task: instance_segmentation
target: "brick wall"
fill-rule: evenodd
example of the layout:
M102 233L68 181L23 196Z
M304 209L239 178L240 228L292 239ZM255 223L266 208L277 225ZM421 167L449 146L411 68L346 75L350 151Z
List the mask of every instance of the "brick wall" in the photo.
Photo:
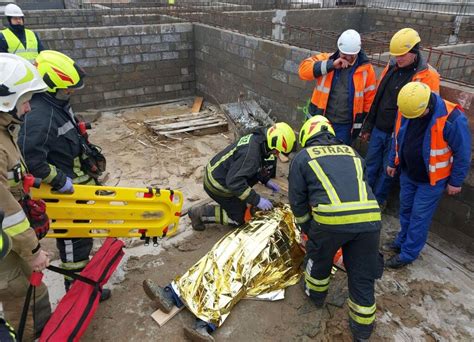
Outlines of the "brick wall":
M17 0L11 2L15 2L24 10L34 10L55 9L64 9L64 1L62 0Z
M194 94L195 90L193 39L193 25L188 23L177 24L90 28L76 28L39 30L38 32L48 47L62 52L72 57L80 65L84 67L89 76L86 80L86 86L73 97L73 102L77 111L93 108L102 108L138 104L176 98Z

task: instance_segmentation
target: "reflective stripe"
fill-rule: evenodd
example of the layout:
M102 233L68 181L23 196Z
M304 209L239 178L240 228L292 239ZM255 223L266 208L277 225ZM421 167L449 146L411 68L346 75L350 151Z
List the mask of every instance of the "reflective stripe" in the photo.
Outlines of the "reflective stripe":
M369 86L364 89L364 92L372 91L376 89L376 86L374 85L370 85L372 86Z
M50 174L42 180L46 183L51 183L53 180L57 175L57 170L55 166L50 164L49 163L50 170Z
M368 76L367 70L364 70L362 74L363 76L363 85L365 86L367 80L367 76Z
M222 225L221 216L221 208L220 206L216 206L215 209L215 222L217 223L221 223Z
M61 267L67 270L76 270L84 268L89 262L88 258L87 260L85 260L77 262L66 262L61 264ZM69 241L69 242L72 240L66 240L66 242Z
M354 312L350 311L349 310L349 314L352 319L356 322L363 325L368 325L372 324L375 320L375 314L369 317L362 317L355 314Z
M73 264L74 262L73 244L72 240L64 240L66 261L70 264ZM74 269L76 268L72 268L70 269Z
M379 206L377 200L371 200L363 202L356 201L358 202L346 202L339 204L334 204L330 205L324 204L320 204L316 207L312 209L315 212L328 213L333 212L337 212L357 210L379 209Z
M364 180L363 179L363 172L362 165L360 159L356 158L353 158L357 175L358 185L359 190L360 202L366 202L367 200L367 192Z
M355 92L355 97L363 97L364 96L364 92L362 91L360 92Z
M317 90L327 94L330 92L330 88L328 88L324 86L327 75L324 75L321 80L320 84L318 84L316 88Z
M438 149L430 150L430 155L432 156L436 156L443 155L451 151L452 150L448 147L443 149Z
M360 129L362 127L362 123L354 123L353 125L353 129Z
M295 220L297 224L305 223L306 222L311 219L311 217L309 213L306 213L304 216L298 217L295 216Z
M371 315L375 313L376 311L376 305L374 304L371 306L365 307L367 306L361 306L355 303L349 298L348 301L348 305L351 309L357 313L365 315Z
M14 237L20 234L21 234L29 229L30 229L30 224L27 218L25 216L24 220L19 223L12 226L10 226L6 228L5 227L3 228L5 233L9 235L10 237Z
M337 203L337 204L341 203L341 202L334 188L324 172L317 161L312 159L309 163L310 167L312 168L320 182L321 182L332 204L333 203Z
M72 122L71 121L67 121L63 126L59 127L57 131L57 135L58 137L64 135L69 131L72 129L74 129L74 126Z
M316 292L324 292L328 290L330 279L330 277L324 278L326 279L319 280L312 277L306 272L304 273L305 277L305 283L308 288Z
M316 214L318 213L313 212L313 219L317 222L322 224L333 225L339 225L357 223L361 223L375 221L381 221L381 216L380 212L376 212L355 214L348 215L332 216L323 216Z
M22 209L14 214L7 216L4 217L2 225L3 229L6 229L10 227L18 224L22 222L27 218Z
M327 70L327 60L325 60L321 62L321 73L322 75L326 75L328 73Z
M82 170L82 168L81 161L79 157L75 157L77 158L74 158L73 173L74 171L75 176L72 180L74 184L83 184L89 182L92 178Z
M242 194L238 196L239 199L243 201L245 201L245 199L249 197L250 194L252 189L249 186Z
M429 168L430 172L436 172L437 169L445 168L449 166L452 162L452 157L449 161L441 162L439 162L434 165L430 165Z

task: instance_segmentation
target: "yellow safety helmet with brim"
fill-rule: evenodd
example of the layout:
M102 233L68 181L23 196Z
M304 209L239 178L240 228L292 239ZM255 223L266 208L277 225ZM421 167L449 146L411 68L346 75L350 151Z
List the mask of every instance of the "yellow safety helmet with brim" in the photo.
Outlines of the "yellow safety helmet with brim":
M267 136L267 145L270 150L276 150L284 154L288 154L292 152L295 145L296 139L295 133L291 127L286 123L282 122L278 122L272 126L267 129L266 138Z
M398 108L401 113L405 118L412 119L420 117L425 111L429 104L431 94L431 90L428 85L420 82L410 82L403 86L398 95L397 102Z
M390 42L390 46L389 50L391 55L396 56L401 56L407 53L417 44L421 41L421 39L417 31L411 28L403 28L394 34Z
M0 53L0 112L8 113L14 110L17 106L30 99L33 93L43 92L47 90L47 86L39 74L36 68L29 62L25 59L17 55L6 53ZM23 102L21 98L25 99Z
M43 50L37 57L35 61L38 70L44 81L48 86L48 91L54 93L61 89L81 89L84 85L83 79L86 75L85 71L75 63L76 62L66 55L57 51L49 50Z
M299 142L301 147L305 147L307 143L310 139L319 135L323 133L329 133L335 136L335 132L329 120L325 117L321 115L315 115L306 121L303 125L300 131L299 136Z

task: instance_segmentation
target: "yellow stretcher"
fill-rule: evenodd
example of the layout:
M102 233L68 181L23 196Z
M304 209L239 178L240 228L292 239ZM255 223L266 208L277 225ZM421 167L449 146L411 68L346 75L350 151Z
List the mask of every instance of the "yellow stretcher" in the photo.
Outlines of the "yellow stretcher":
M51 221L50 230L46 237L53 238L82 238L89 237L93 238L116 237L139 237L148 242L151 237L156 244L156 238L174 235L177 231L183 202L183 197L181 191L166 190L151 188L133 188L81 185L74 185L74 194L61 194L53 191L49 185L43 184L39 189L31 188L30 196L34 199L43 199L46 203L46 211Z

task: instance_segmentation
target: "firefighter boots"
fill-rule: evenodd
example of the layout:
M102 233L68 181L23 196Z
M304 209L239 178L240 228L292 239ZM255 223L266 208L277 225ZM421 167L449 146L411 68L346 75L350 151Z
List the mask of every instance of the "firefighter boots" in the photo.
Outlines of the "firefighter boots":
M206 205L198 205L200 206L195 206L189 209L189 210L188 214L191 221L192 226L193 230L200 231L204 231L205 229L205 225L202 219L203 215L205 211L208 206Z

